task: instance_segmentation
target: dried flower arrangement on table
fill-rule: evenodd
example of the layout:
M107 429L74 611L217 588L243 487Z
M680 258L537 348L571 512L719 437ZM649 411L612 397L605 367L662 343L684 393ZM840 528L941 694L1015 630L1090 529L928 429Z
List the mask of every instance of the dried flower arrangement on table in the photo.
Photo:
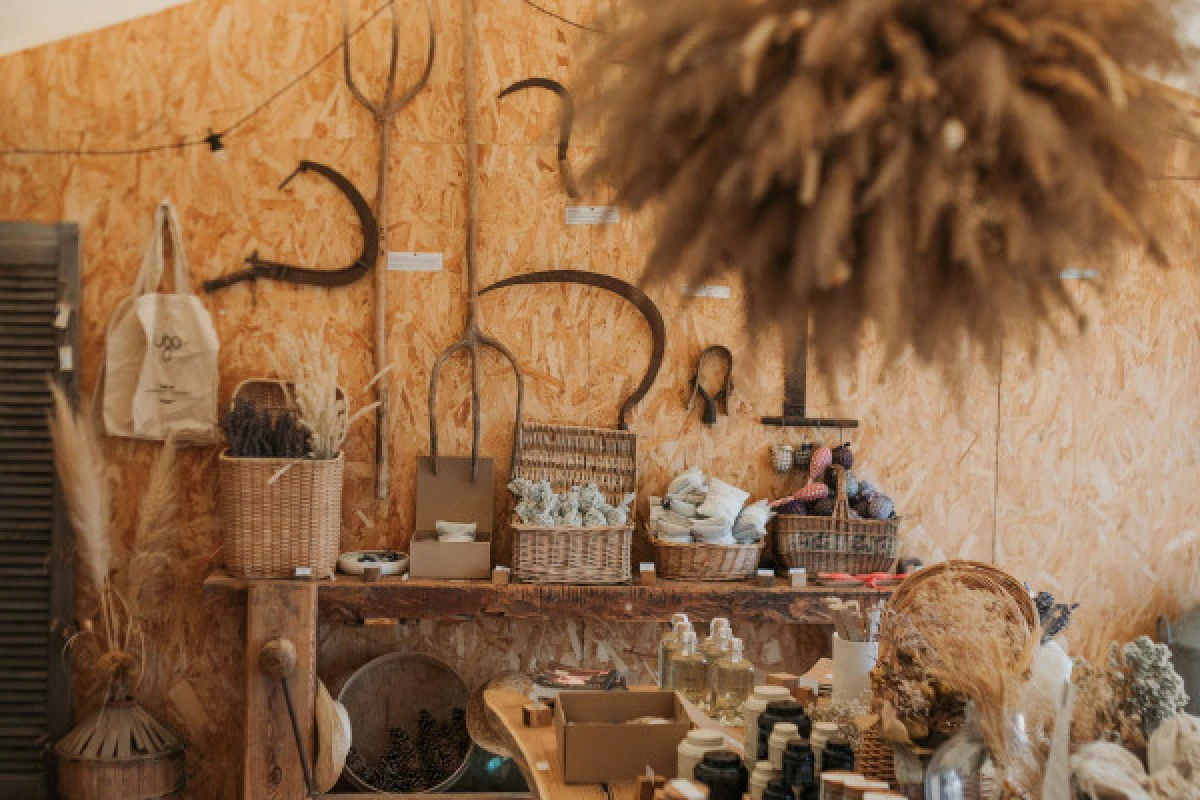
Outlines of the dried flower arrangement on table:
M1065 286L1060 264L1071 257L1117 269L1127 261L1110 257L1116 245L1134 244L1163 261L1149 204L1158 132L1179 114L1132 72L1166 74L1185 66L1174 0L977 0L971 3L942 0L767 0L751 3L717 0L651 0L625 7L614 30L597 40L590 70L577 93L596 109L604 138L588 176L615 187L617 202L630 208L655 208L655 241L647 279L705 284L734 264L746 284L746 318L752 331L796 331L813 317L812 346L825 373L853 368L868 322L892 354L912 349L925 361L949 368L964 363L964 343L994 369L1005 338L1031 346L1063 309L1080 317Z
M290 336L281 337L282 362L273 352L267 355L279 378L243 381L237 388L221 423L229 446L219 457L222 527L226 568L238 577L273 578L296 577L297 571L318 578L333 574L339 550L344 459L342 450L353 424L375 408L373 403L353 412L338 382L340 367L337 353L326 346L323 327L303 334L298 340ZM368 391L383 373L379 373L364 389Z
M1059 639L1043 634L1063 632L1075 606L1058 602L1046 591L1032 597L1027 588L996 568L970 562L948 562L921 570L902 585L889 602L878 663L872 674L874 709L880 720L879 736L894 746L897 775L926 759L942 744L944 752L965 748L975 734L984 761L977 788L988 797L1043 797L1049 800L1070 800L1071 785L1090 798L1191 798L1200 793L1200 770L1193 768L1189 753L1200 754L1200 727L1182 711L1188 699L1179 676L1170 663L1168 648L1143 637L1112 649L1104 668L1069 657ZM1149 749L1149 773L1135 754ZM943 770L945 760L934 755L930 771Z

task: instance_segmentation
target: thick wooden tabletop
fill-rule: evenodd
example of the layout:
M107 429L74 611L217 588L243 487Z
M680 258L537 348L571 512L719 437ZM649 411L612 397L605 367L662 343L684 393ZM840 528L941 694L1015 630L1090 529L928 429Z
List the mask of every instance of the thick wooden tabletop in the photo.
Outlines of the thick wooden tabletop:
M320 613L330 621L357 624L400 619L465 619L483 617L530 618L574 618L634 622L661 622L677 611L684 611L699 621L721 616L742 621L811 624L831 624L824 598L863 599L874 596L886 596L886 592L865 588L838 589L814 587L794 588L779 579L775 586L763 587L748 582L708 583L660 581L652 585L568 586L524 584L493 584L487 581L440 581L387 578L369 584L354 576L339 575L336 580L316 581ZM299 581L247 581L216 571L205 580L206 588L243 590L252 584L277 583L295 584Z

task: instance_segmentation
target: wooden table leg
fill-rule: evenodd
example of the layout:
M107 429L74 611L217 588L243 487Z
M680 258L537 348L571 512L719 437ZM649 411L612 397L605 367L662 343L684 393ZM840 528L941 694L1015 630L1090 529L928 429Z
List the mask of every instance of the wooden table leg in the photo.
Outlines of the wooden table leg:
M297 657L295 670L289 681L301 734L310 758L313 751L316 666L317 589L314 583L264 582L250 582L247 598L245 744L243 800L300 800L307 796L303 771L298 758L285 698L280 682L263 674L258 665L259 652L266 642L277 637L285 637L295 645Z

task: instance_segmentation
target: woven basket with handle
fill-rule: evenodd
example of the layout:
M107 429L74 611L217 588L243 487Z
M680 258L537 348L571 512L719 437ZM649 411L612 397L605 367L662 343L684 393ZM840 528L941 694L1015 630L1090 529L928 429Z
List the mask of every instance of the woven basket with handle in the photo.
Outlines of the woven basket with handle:
M844 468L836 465L837 485L834 512L830 517L779 514L773 520L778 554L789 568L805 568L810 574L824 572L856 574L876 573L890 570L896 557L898 542L898 524L896 520L879 521L854 519L850 517Z
M612 504L619 505L627 493L636 491L636 435L628 431L563 426L539 423L526 423L522 426L520 454L512 476L536 481L547 480L558 493L580 485L595 484ZM513 541L512 572L514 580L529 583L576 584L616 584L629 582L632 576L631 553L634 526L632 518L627 525L599 527L533 526L519 523L515 518L511 525Z
M763 543L724 545L697 543L674 543L654 539L656 574L659 578L670 580L709 581L736 581L751 577L755 574L763 548Z
M219 500L226 567L232 576L251 578L294 578L297 569L311 569L311 576L321 578L334 574L340 541L344 456L325 460L281 458L239 458L222 453L219 457ZM262 379L243 381L235 390L234 399L251 399L261 406L281 409L288 405L286 385L276 380Z
M893 630L895 617L905 614L919 616L923 606L938 602L938 597L930 598L922 589L935 577L948 576L956 583L978 591L986 591L1004 599L1001 612L1004 622L1013 629L1008 641L1025 643L1022 650L1013 654L1013 663L1007 666L1019 673L1028 669L1036 653L1040 638L1037 634L1040 624L1036 605L1024 585L1009 573L985 563L962 560L951 560L923 568L905 579L889 597L880 633L879 662L884 662L894 657L897 644Z

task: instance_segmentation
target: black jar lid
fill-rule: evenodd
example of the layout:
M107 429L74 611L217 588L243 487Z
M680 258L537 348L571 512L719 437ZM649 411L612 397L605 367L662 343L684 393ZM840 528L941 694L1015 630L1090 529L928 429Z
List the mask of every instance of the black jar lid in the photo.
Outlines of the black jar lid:
M763 800L786 800L789 796L788 788L781 779L774 779L767 784L762 795Z
M813 754L812 748L809 742L804 740L793 740L787 743L784 753L785 757L790 754L794 756L800 756L804 754Z
M764 714L789 718L801 716L807 716L803 705L793 700L780 700L767 703Z
M728 750L717 750L705 752L702 761L705 765L717 768L735 768L741 764L741 758L735 752Z

